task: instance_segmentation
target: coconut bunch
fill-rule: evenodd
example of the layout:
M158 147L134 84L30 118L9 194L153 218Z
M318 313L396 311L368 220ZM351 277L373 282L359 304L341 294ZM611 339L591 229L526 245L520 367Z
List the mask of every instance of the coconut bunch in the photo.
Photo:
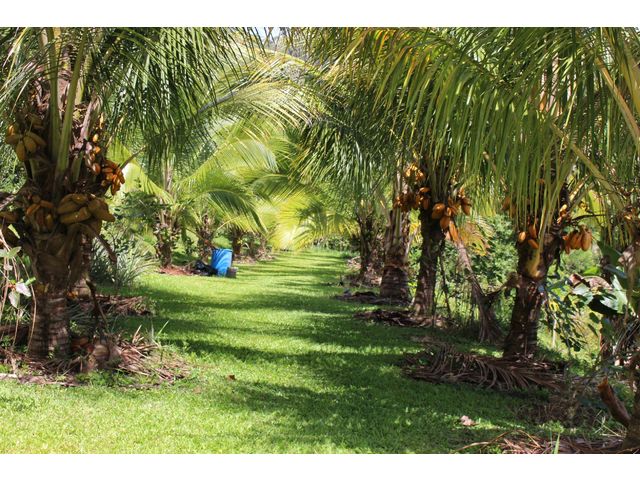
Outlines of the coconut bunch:
M404 173L404 177L409 185L418 185L424 182L426 178L425 174L420 167L420 166L414 163L407 168Z
M526 230L519 232L517 237L517 241L520 245L526 242L531 249L536 250L539 248L539 244L538 231L536 225L536 219L528 224Z
M394 201L393 208L399 208L405 213L411 210L417 210L421 208L426 210L430 207L429 187L420 187L417 192L409 191L399 195L398 195Z
M448 232L452 241L457 242L460 238L454 221L455 217L461 213L470 216L472 203L468 197L464 194L464 189L460 189L457 195L449 197L446 202L438 202L433 205L430 216L433 220L437 220L441 229L446 233Z
M559 225L567 224L571 222L571 216L569 211L569 207L567 204L563 204L559 209L558 212L558 216L556 220L556 224Z
M36 194L32 194L27 197L29 202L24 214L24 221L32 226L35 232L40 233L47 233L53 231L55 225L56 211L55 205L51 202L42 198ZM15 218L17 215L16 212L7 212ZM17 220L17 217L13 222L14 224Z
M79 154L83 157L86 167L100 182L100 186L109 190L113 196L120 190L121 185L125 183L125 177L119 165L107 159L104 154L105 150L104 146L100 143L103 136L104 126L104 121L101 115L95 128L84 142Z
M92 194L69 194L62 198L57 208L57 212L60 217L60 223L68 226L81 223L91 227L95 232L99 233L101 229L103 221L111 222L115 221L115 217L108 211L108 206L104 200Z
M575 229L562 237L564 246L565 253L569 253L573 250L580 250L587 251L591 248L593 236L590 229L580 224L579 229Z
M64 196L56 207L52 202L43 199L37 194L28 195L28 206L11 211L0 212L0 217L4 227L22 222L30 226L38 233L50 233L54 231L57 223L69 226L82 223L97 233L101 231L103 221L112 222L116 219L109 211L108 206L104 201L92 194L85 194L75 193ZM24 215L19 215L24 209Z
M461 212L470 216L472 203L466 195L463 188L453 192L445 201L439 202L435 202L432 198L431 188L424 184L427 177L418 165L412 164L404 171L404 176L410 190L397 196L394 201L393 208L400 208L403 212L407 212L411 210L422 210L427 212L433 220L437 220L443 232L448 233L453 241L458 241L459 236L453 219Z
M580 250L587 251L591 248L593 236L591 231L587 226L580 225L578 229L575 229L569 233L562 236L564 249L567 254L574 250ZM530 222L525 230L519 232L517 238L518 245L526 243L531 249L536 250L539 248L538 230L536 226L537 218L534 221Z
M27 114L24 128L17 124L13 124L8 127L5 137L5 142L13 147L17 157L22 162L27 161L30 156L33 156L46 147L47 143L41 135L43 132L44 126L42 120L36 114Z
M584 226L580 226L580 228L562 236L565 252L568 253L573 249L582 249L586 251L591 247L592 241L592 235L590 230ZM540 246L538 228L539 218L529 215L526 228L517 234L517 244L526 244L533 250L538 250ZM563 203L557 210L557 217L554 221L561 231L565 226L570 225L572 220L569 203ZM517 206L508 194L502 202L502 211L508 214L511 218L515 218L517 213ZM529 210L531 206L531 201L527 199L527 206ZM544 181L540 178L539 183L544 186Z
M411 210L419 210L426 211L432 220L438 221L440 227L446 235L448 232L452 241L457 242L459 237L454 220L456 216L462 213L470 216L472 203L461 188L458 192L447 198L447 200L442 202L434 202L431 196L431 189L427 186L419 186L416 191L410 191L400 195L394 200L394 208L400 208L404 212Z

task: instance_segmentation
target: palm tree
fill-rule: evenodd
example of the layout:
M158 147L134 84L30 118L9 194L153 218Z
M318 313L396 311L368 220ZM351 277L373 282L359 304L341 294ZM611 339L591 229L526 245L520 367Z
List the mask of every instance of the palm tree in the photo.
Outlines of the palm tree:
M322 109L299 135L298 141L302 149L295 167L303 177L314 179L323 191L332 190L336 198L342 197L343 202L351 206L353 218L358 226L358 241L360 257L360 269L355 283L369 283L374 272L374 259L379 256L378 249L380 226L384 221L382 209L390 176L389 162L382 160L390 154L389 144L384 144L383 137L390 134L384 131L383 110L374 111L367 108L367 93L354 82L327 83L324 76L316 79L313 85L322 101ZM330 71L324 73L328 78L336 73Z
M203 241L210 241L214 233L213 228L219 229L223 227L239 232L239 236L246 232L261 232L265 230L258 212L259 202L264 199L256 187L254 180L273 166L275 155L266 138L263 143L247 136L239 137L237 132L223 139L222 132L217 132L217 150L194 171L172 170L171 183L162 185L154 182L137 162L131 161L124 170L128 185L122 190L126 192L139 190L151 196L160 205L153 219L153 232L156 238L156 251L162 267L170 265L174 248L180 233L184 231L200 232ZM162 173L168 166L160 167Z
M516 298L504 354L532 356L536 351L538 321L549 267L562 250L576 246L566 229L577 222L571 219L587 192L594 191L613 210L609 218L626 219L614 224L623 227L630 242L638 241L637 216L617 185L636 175L640 148L640 102L638 60L640 49L637 29L539 28L455 28L447 29L336 29L322 32L321 41L329 52L353 68L372 67L376 75L371 75L381 99L396 102L399 95L403 101L397 117L406 138L415 140L415 151L428 153L427 163L456 174L463 182L484 171L482 189L477 189L476 201L488 203L508 192L509 200L505 206L514 218L515 229L523 241L518 245L519 260L515 278Z
M151 158L171 145L181 145L199 125L198 109L216 96L212 86L225 59L243 55L242 43L254 39L250 32L229 29L103 28L6 28L1 31L0 111L7 133L6 140L13 148L28 177L23 187L4 204L3 229L14 233L13 240L30 259L36 281L34 289L36 304L29 347L30 357L65 356L69 348L69 319L66 309L66 291L78 277L83 265L81 244L84 238L99 236L101 222L113 220L104 199L108 192L115 195L124 179L120 165L109 161L108 148L116 140L144 149Z
M457 112L434 126L434 132L441 129L440 137L453 129L458 152L470 151L475 159L485 158L494 170L498 180L509 186L511 209L520 238L516 288L516 298L505 348L505 355L533 355L537 345L537 330L548 269L567 245L567 228L577 222L570 217L590 189L597 189L610 196L612 183L606 160L616 163L620 171L628 171L629 158L637 158L637 131L628 115L629 108L621 104L621 93L609 79L620 68L624 73L626 60L616 64L610 56L621 45L637 45L637 35L631 31L575 29L456 29L422 33L422 41L429 46L423 54L424 66L432 66L433 76L415 79L418 85L432 84L436 97L430 101L446 112ZM424 67L419 61L414 70L419 71ZM411 82L407 88L408 99L411 95ZM460 91L468 92L466 96L456 95ZM604 64L604 58L609 58L609 67ZM433 68L434 58L440 69Z
M508 185L517 231L535 231L535 237L521 245L515 305L505 354L533 354L536 346L538 321L546 276L550 263L564 245L565 228L570 222L571 212L590 188L597 188L607 194L613 190L606 159L624 172L637 156L637 131L628 106L621 101L625 96L614 79L628 77L626 92L633 92L634 68L615 65L634 65L624 57L637 50L637 34L634 30L598 29L489 29L359 30L332 31L324 35L324 41L343 51L351 65L373 68L372 78L380 98L388 104L395 103L400 95L403 108L397 110L404 137L415 141L415 151L428 153L427 163L440 182L439 188L446 187L447 177L467 181L480 173L485 173L481 202L499 195L500 185ZM623 62L617 64L613 60L616 56Z

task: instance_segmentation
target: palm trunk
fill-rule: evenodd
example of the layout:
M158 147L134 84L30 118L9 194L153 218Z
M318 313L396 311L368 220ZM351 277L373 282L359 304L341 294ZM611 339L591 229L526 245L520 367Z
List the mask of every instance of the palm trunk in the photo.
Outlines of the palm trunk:
M357 279L357 283L366 283L371 274L372 268L374 248L374 233L373 228L374 220L372 215L367 215L363 218L359 216L357 218L357 222L359 226L359 241L360 267Z
M169 214L165 211L160 211L154 231L156 238L156 246L155 244L156 255L162 267L169 267L172 263L172 255L176 234L173 222Z
M463 242L459 239L454 243L458 253L460 263L465 271L467 279L471 286L471 293L473 301L478 309L480 323L479 336L479 341L492 341L497 339L500 335L500 331L497 325L497 319L490 300L483 290L477 278L474 273L471 259Z
M421 208L419 216L421 228L422 242L417 287L413 307L413 316L418 320L427 320L433 317L435 313L435 292L438 267L438 263L444 247L444 235L438 221L431 219L430 212Z
M519 261L517 269L516 296L510 322L510 329L505 341L503 357L523 357L530 358L534 356L537 350L539 320L542 307L546 298L546 283L548 270L562 247L562 241L556 227L551 227L552 231L546 234L544 240L538 250L533 250L526 241L518 246Z
M81 265L78 279L73 286L72 290L78 297L87 298L91 296L91 291L89 287L91 266L92 256L92 240L89 238L83 235L80 246L82 253Z
M33 358L42 359L51 356L55 358L64 358L69 354L70 340L70 325L66 302L66 288L55 288L50 284L43 284L39 283L34 287L35 299L35 305L33 310L32 331L28 347L28 355Z
M211 251L213 247L212 241L213 235L213 223L210 218L207 214L203 215L203 216L201 225L197 228L196 232L198 237L198 248L200 257L206 259L211 256Z
M410 246L409 229L409 215L398 208L394 208L390 212L385 234L385 242L384 263L380 287L380 296L406 302L411 301L411 296L409 291L408 258L408 254Z
M34 359L43 359L51 357L58 359L63 359L68 356L70 343L70 319L67 307L67 291L78 280L84 256L81 245L82 235L68 231L66 235L58 233L46 234L25 230L22 233L22 247L30 259L32 271L35 278L32 318L32 327L28 347L28 355Z
M541 291L544 287L546 279L538 280L528 278L520 272L516 288L516 297L511 316L509 334L506 336L503 357L531 357L536 353L537 347L537 332L539 324L539 318L544 299L544 295Z
M634 360L631 365L632 371L632 375L634 376L635 388L634 405L626 436L622 447L626 449L631 448L640 448L640 374L638 371L637 366ZM640 360L640 357L636 356L636 360Z
M240 231L235 231L232 235L232 240L231 238L232 246L232 250L234 259L240 256L242 251L242 241L243 233Z
M161 267L166 267L172 265L172 247L171 242L167 241L162 238L157 238L156 250L157 256L160 262Z
M630 377L632 378L635 388L634 403L626 437L623 444L623 448L640 448L640 351L635 353L628 365ZM640 236L636 230L636 237L633 243L623 253L625 270L628 277L637 279L640 272ZM636 303L634 307L635 312L640 312L640 300L636 298ZM636 313L635 321L640 320L640 317ZM633 292L638 293L637 285Z

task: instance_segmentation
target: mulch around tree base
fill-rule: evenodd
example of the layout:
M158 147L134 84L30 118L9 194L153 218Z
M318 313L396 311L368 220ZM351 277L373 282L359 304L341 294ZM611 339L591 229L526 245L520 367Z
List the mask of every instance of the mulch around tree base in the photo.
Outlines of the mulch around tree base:
M537 388L544 388L550 391L560 391L564 388L567 381L564 364L559 362L548 362L514 359L507 359L471 353L459 352L451 345L444 343L433 343L424 350L416 354L406 354L402 366L404 374L414 379L428 381L434 383L465 383L501 391L516 391Z
M130 340L115 334L96 336L90 339L86 337L74 337L71 343L72 355L69 359L61 361L52 360L36 361L27 358L25 353L0 347L0 362L13 372L0 374L0 380L13 380L22 383L57 385L67 387L81 386L85 380L79 375L97 371L124 374L129 380L121 385L128 388L145 389L173 383L178 380L187 377L191 371L187 363L174 353L163 348L142 336L138 330Z
M401 310L392 310L377 309L369 311L355 313L353 318L379 323L396 326L407 327L442 327L446 325L446 321L444 317L439 316L418 320L413 317L411 311L407 309Z
M126 296L97 294L95 298L104 315L110 317L126 316L131 317L148 316L154 314L153 309L148 299L143 296ZM77 307L86 313L92 312L96 306L92 297L73 297L68 299L69 305Z
M521 430L506 432L488 441L470 444L458 450L478 449L474 451L482 453L497 449L503 453L518 454L550 454L554 453L565 454L595 454L618 453L639 453L638 449L621 450L623 440L622 436L613 436L595 440L589 440L582 438L563 437L552 439L546 439L533 435Z
M408 302L403 301L391 298L383 297L372 291L365 291L361 292L347 292L333 297L339 300L367 304L378 305L382 304L403 306L408 304Z
M188 266L182 266L170 265L168 266L159 268L158 272L162 274L181 276L188 276L195 275Z

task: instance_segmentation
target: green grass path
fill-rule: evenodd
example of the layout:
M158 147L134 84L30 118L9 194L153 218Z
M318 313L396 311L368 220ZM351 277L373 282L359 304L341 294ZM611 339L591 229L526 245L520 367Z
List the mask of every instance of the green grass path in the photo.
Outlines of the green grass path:
M274 261L241 267L237 279L165 276L157 274L146 277L138 292L153 297L157 304L158 316L142 322L144 330L152 323L156 330L167 322L161 341L177 346L196 367L194 378L148 392L96 384L71 389L0 382L0 452L113 453L207 453L436 452L445 453L468 443L498 435L502 430L522 427L514 411L521 399L465 387L429 384L404 378L396 365L403 352L420 348L411 338L425 331L375 325L352 319L352 313L362 307L330 299L341 289L325 285L335 281L344 268L344 260L332 253L314 251L281 255ZM461 414L480 422L472 430L457 424ZM126 327L134 330L142 321L132 318ZM226 379L232 373L237 381Z

